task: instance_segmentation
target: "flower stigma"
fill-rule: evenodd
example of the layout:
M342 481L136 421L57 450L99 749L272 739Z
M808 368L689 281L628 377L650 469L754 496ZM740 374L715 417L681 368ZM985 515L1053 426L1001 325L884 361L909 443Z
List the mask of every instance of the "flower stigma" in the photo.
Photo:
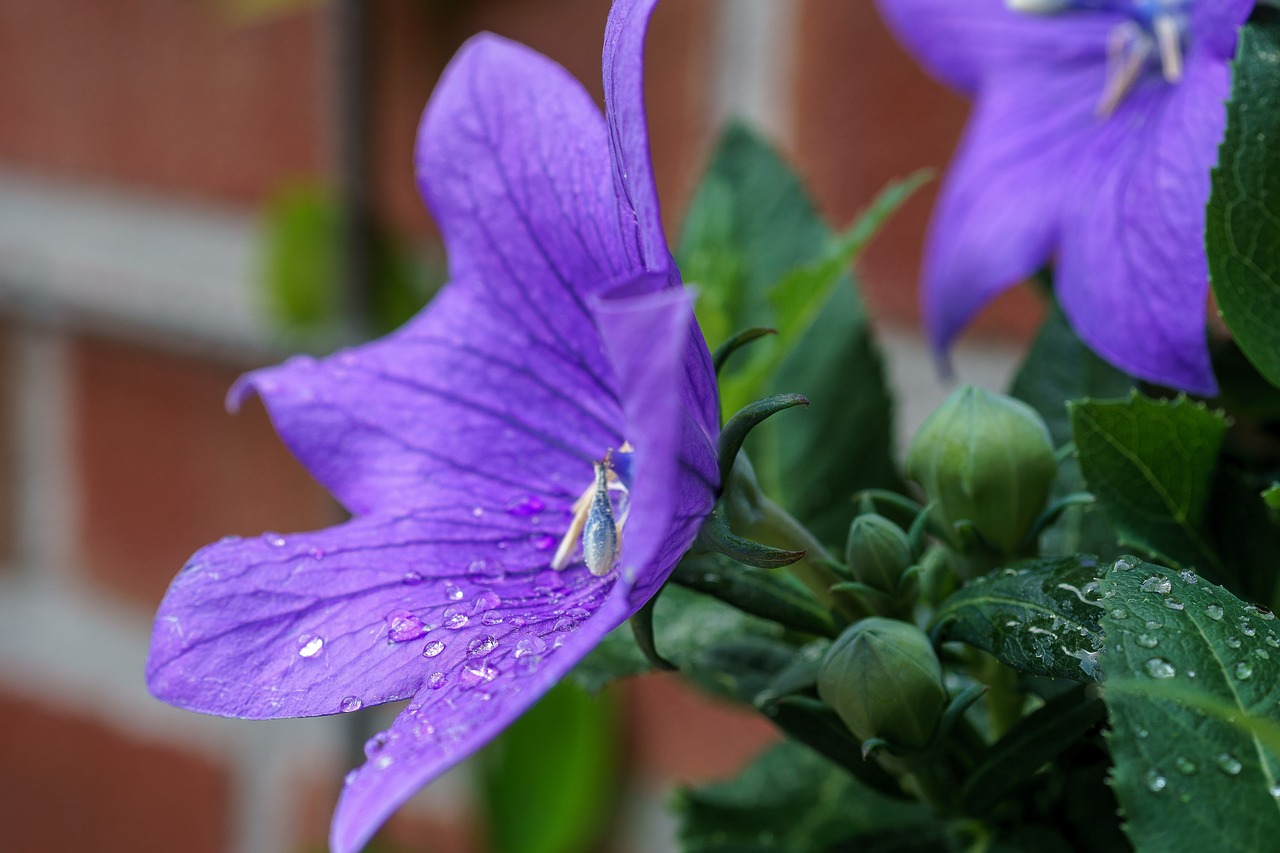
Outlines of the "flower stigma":
M581 539L584 562L593 575L603 576L613 569L620 549L623 527L627 519L630 475L630 460L633 449L629 443L625 443L616 451L609 449L602 460L593 463L594 473L593 483L586 488L573 505L571 522L551 561L551 568L560 571L568 567L577 545ZM622 496L616 513L612 493Z
M1194 0L1131 0L1126 6L1130 20L1117 24L1108 35L1106 80L1096 108L1098 116L1104 118L1110 116L1133 90L1146 71L1158 68L1165 83L1175 84L1181 81L1184 71L1184 56L1189 35L1189 8ZM1074 12L1111 10L1109 5L1095 0L1006 0L1006 7L1012 11L1025 14L1054 16Z

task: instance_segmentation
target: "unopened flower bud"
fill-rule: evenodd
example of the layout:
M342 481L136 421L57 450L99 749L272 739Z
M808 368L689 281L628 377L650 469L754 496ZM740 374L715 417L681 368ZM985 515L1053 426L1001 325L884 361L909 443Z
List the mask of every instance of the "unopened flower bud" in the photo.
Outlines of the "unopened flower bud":
M938 517L949 525L968 520L987 542L1006 555L1014 553L1036 517L1043 511L1057 467L1052 441L1044 421L1033 409L1018 400L971 385L958 388L923 424L913 440L906 461L907 475L921 485L931 501L936 502Z
M921 748L928 744L948 701L939 660L927 636L912 624L873 616L849 627L829 649L818 675L818 692L823 701L834 709L859 741L880 737L899 745Z
M846 548L846 561L855 579L861 583L889 594L896 592L903 573L913 562L908 536L895 524L884 516L874 513L866 513L855 518L850 527Z

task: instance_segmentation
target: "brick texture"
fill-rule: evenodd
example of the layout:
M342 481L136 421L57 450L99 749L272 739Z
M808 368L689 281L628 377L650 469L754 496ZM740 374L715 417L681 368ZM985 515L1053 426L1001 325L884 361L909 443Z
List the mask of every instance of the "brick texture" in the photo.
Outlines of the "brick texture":
M149 608L157 604L173 575L194 550L227 534L253 535L267 530L292 531L321 527L337 519L337 509L289 454L270 427L260 403L250 400L237 416L228 415L222 401L239 371L154 350L85 338L76 344L73 357L75 415L74 440L80 482L83 560L94 580Z
M797 158L826 212L840 227L848 223L886 183L923 167L945 168L960 136L969 106L962 98L925 75L882 25L873 3L842 0L803 0L796 56L794 115ZM901 325L918 325L917 279L925 231L937 190L936 181L909 202L869 248L860 266L874 316ZM1033 331L1043 313L1037 296L1021 287L993 302L974 324L978 333L1023 339Z
M680 783L699 783L733 775L769 746L780 739L779 732L759 714L713 700L697 692L674 675L657 674L628 680L624 684L628 722L629 748L635 771L643 778Z
M14 426L16 407L15 344L14 337L7 324L0 323L0 572L4 571L14 554L14 536L19 485L16 481L16 452Z
M60 853L64 851L93 851L97 853L221 853L228 848L230 822L228 777L225 770L198 756L124 736L93 720L0 693L0 849L12 853Z
M73 178L106 180L245 201L258 199L284 177L315 172L320 168L322 90L315 81L324 61L317 13L276 17L253 25L237 25L220 2L173 2L169 0L12 0L0 4L0 50L6 72L0 76L0 159Z

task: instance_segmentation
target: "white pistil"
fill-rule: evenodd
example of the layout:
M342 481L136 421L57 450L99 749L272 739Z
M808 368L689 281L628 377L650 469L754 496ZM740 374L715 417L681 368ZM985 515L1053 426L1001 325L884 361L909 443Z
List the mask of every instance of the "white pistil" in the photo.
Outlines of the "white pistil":
M1152 25L1161 62L1163 77L1169 83L1176 83L1181 80L1183 73L1183 62L1180 27L1175 17L1167 14L1159 14L1154 17Z
M595 488L582 533L584 561L593 575L604 576L611 570L618 554L619 530L613 514L612 503L609 493L609 481L608 456L604 463L595 463Z
M620 481L611 464L612 449L602 462L594 463L595 475L593 483L586 488L573 504L570 526L560 542L550 564L552 569L561 571L569 566L579 541L583 543L584 561L594 575L607 575L616 559L623 528L629 512L628 502L623 500L621 518L615 519L609 491L627 492L627 487ZM631 446L625 443L619 452L631 452Z
M1135 24L1129 23L1116 27L1110 35L1108 47L1108 68L1105 88L1096 110L1101 117L1110 116L1130 91L1139 78L1146 62L1152 53L1153 48L1150 37Z

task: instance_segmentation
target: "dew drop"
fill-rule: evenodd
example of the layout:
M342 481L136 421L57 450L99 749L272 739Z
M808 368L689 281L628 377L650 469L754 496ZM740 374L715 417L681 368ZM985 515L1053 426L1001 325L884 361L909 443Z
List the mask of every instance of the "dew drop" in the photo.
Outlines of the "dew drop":
M575 630L579 627L577 621L567 615L558 618L552 629L557 632L570 632Z
M308 659L313 658L319 654L322 650L324 645L324 639L318 636L306 635L305 634L298 638L299 647L298 652L300 657Z
M1149 649L1157 647L1159 643L1159 639L1154 635L1145 633L1137 636L1136 643L1141 647Z
M381 755L373 761L373 768L380 771L385 770L393 764L395 759L390 755Z
M1240 661L1235 666L1233 671L1237 679L1242 680L1248 680L1253 675L1253 667L1246 661Z
M263 538L271 547L280 548L284 547L287 543L287 539L279 534L275 533L264 533Z
M1111 610L1110 614L1113 619L1120 620L1124 620L1128 618L1129 614L1125 608L1117 607Z
M1163 599L1163 605L1170 610L1179 611L1184 610L1184 605L1182 601L1176 597L1172 596L1169 596Z
M312 547L308 552L313 559L318 560L323 559L326 553L323 549L316 547Z
M1185 582L1189 584L1198 584L1199 579L1195 572L1189 570L1180 572L1180 578Z
M1268 652L1264 649L1260 648L1255 648L1255 655L1260 659L1265 660L1269 660L1270 656Z
M566 611L566 615L576 620L581 621L590 617L590 611L580 607L576 607Z
M430 689L437 690L443 688L447 680L445 673L441 672L432 672L426 681L427 685Z
M1240 639L1231 635L1225 640L1225 644L1232 649L1237 649L1241 648L1242 643Z
M1219 621L1223 618L1224 612L1223 608L1217 604L1210 604L1206 606L1205 611L1206 615L1211 619L1215 621Z
M444 612L445 620L443 624L446 629L451 630L457 630L465 626L469 621L469 617L465 614L461 613L454 609L450 608Z
M423 580L423 575L416 571L409 570L411 571L406 571L402 577L403 582L407 585L415 585L420 584Z
M468 646L468 654L473 657L478 657L486 655L493 651L498 645L498 640L490 635L484 635L473 638Z
M376 734L367 740L364 746L364 750L366 757L371 758L383 750L390 741L390 737L388 733L384 731Z
M517 659L530 655L540 654L546 650L547 644L542 638L532 634L522 638L515 644L514 655Z
M484 508L477 506L472 508L472 515L475 517L482 517L484 513Z
M493 680L499 674L496 669L484 662L464 668L459 678L459 683L464 687L474 687Z
M1269 788L1270 795L1274 798L1280 798L1280 783L1277 783Z
M1221 752L1215 758L1215 762L1221 771L1230 776L1236 776L1242 771L1243 764L1229 752Z
M1256 631L1247 620L1242 620L1240 625L1242 633L1249 637L1252 637L1256 635Z
M445 594L448 599L452 601L461 601L465 596L465 592L458 586L450 582L445 582Z
M1127 571L1136 567L1131 558L1123 557L1116 560L1113 564L1112 569L1116 571Z
M360 710L363 706L362 700L355 696L347 696L340 701L340 710L345 713L348 713Z
M472 609L472 615L487 610L491 610L501 605L501 598L495 593L491 591L485 591L478 594L474 599L474 603Z
M556 546L557 542L556 538L547 534L539 534L531 537L531 543L534 549L540 551L548 551L552 549Z
M1280 648L1280 638L1273 634L1268 634L1264 639L1267 644L1273 648Z
M1176 675L1176 669L1172 664L1163 658L1156 657L1147 660L1144 666L1145 670L1150 677L1158 679L1163 679L1170 678Z
M541 512L545 507L544 503L540 498L530 495L518 499L507 506L507 512L512 515L518 517L526 517L534 515Z
M502 623L504 618L503 614L499 611L495 610L490 610L481 614L481 623L486 626L493 626Z
M1145 784L1148 790L1154 793L1159 792L1165 789L1167 785L1167 780L1156 768L1151 768L1146 771L1144 778Z
M1179 772L1185 775L1191 775L1197 772L1198 768L1197 764L1193 761L1184 756L1180 756L1175 759L1175 765Z
M402 643L422 637L427 631L421 619L407 611L397 610L387 615L386 620L388 627L388 638L391 643Z
M434 641L425 646L422 653L424 657L430 658L435 657L442 653L445 648L445 643L438 641Z
M1168 578L1153 575L1144 580L1140 587L1142 591L1156 593L1164 595L1170 593L1172 589L1172 585Z

